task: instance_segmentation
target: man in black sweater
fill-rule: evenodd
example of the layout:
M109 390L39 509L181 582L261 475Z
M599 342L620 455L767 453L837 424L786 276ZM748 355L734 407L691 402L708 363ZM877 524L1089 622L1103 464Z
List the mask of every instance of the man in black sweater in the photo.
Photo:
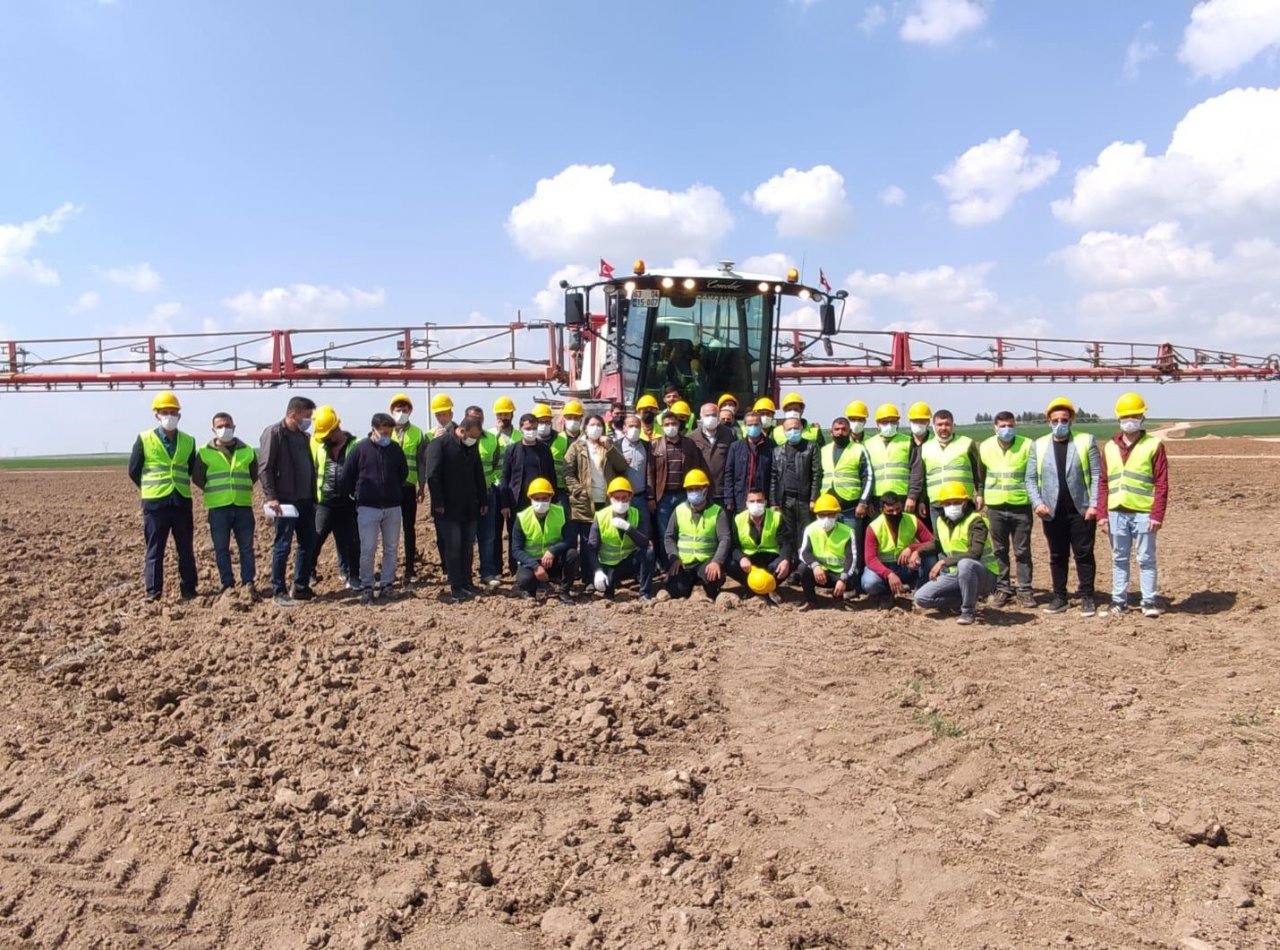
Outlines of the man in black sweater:
M309 585L315 534L316 475L311 446L312 418L316 405L310 398L295 396L289 400L284 418L265 429L261 435L258 462L260 481L268 510L274 514L275 532L272 560L272 584L275 604L285 607L292 606L295 600L309 600L314 596ZM294 559L294 575L292 597L286 584L287 563L295 535L297 542ZM296 510L296 517L281 517L283 505L292 505Z
M361 603L369 604L394 581L401 526L401 488L407 478L408 464L402 447L390 439L396 422L387 413L377 413L372 417L369 438L358 443L346 458L338 488L340 494L355 494L360 542ZM375 546L380 535L382 540L382 571L375 587Z
M465 417L456 427L431 441L427 454L427 481L444 555L452 601L457 604L473 598L476 591L471 581L478 519L487 511L487 492L480 455L476 445L482 433L482 425L476 417Z

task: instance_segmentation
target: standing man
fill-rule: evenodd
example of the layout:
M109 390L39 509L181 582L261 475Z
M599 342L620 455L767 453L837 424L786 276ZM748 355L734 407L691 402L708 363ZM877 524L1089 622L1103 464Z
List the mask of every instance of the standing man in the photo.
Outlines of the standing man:
M320 406L314 414L312 447L317 481L316 535L312 559L311 577L316 576L316 569L325 540L332 534L334 539L340 580L352 591L360 590L360 540L355 498L350 492L341 492L340 485L344 463L357 442L356 436L341 427L341 421L331 406Z
M821 492L833 495L840 504L838 519L852 530L856 557L854 572L850 579L850 587L860 588L860 575L864 564L864 538L873 486L872 466L868 455L863 446L853 442L850 423L846 417L838 417L831 423L831 442L822 447L819 454L822 474Z
M924 443L920 452L924 470L927 496L932 505L942 485L957 481L965 487L967 496L978 510L982 507L983 470L978 446L967 436L954 437L954 416L949 410L939 409L933 416L934 438Z
M433 512L440 530L452 603L457 604L472 599L478 591L471 582L477 523L487 510L487 496L480 457L476 447L482 431L479 421L472 416L461 421L452 432L432 441L428 449L427 476Z
M234 532L239 560L241 585L252 589L256 575L254 549L253 485L258 476L255 450L236 437L234 421L229 413L221 412L212 418L213 439L198 451L197 462L192 471L192 481L202 490L222 591L235 586L230 551L230 539Z
M544 403L536 403L532 413L536 420L539 439L548 447L553 461L554 481L557 488L557 503L567 507L566 486L562 462L572 440L563 432L554 431L552 421L553 415L549 406Z
M785 436L783 445L775 446L771 469L772 482L769 494L770 505L781 514L788 537L800 540L812 518L813 507L820 494L821 469L816 442L803 438L803 421L793 417L784 421Z
M725 464L722 493L726 510L733 516L746 510L748 496L751 491L760 491L767 504L771 483L772 465L774 444L765 436L758 412L753 410L746 413L743 420L743 436L730 445Z
M853 443L864 444L866 425L868 419L869 411L866 403L860 400L853 400L846 407L845 417L849 420L851 437Z
M721 588L732 541L728 517L724 510L710 500L710 480L704 471L695 468L685 476L686 500L678 506L668 524L665 539L668 563L667 591L672 598L688 598L699 583L708 597L714 601Z
M643 438L640 417L634 413L624 417L624 425L617 446L627 464L626 475L632 487L633 494L631 504L642 512L641 521L647 535L651 534L648 479L649 473L649 446Z
M648 442L661 437L660 423L658 421L659 405L657 400L652 394L645 394L637 400L636 410L639 415L641 430L641 440Z
M272 560L273 601L277 606L290 607L298 600L309 600L314 596L309 585L315 536L315 511L316 477L310 442L315 403L307 397L295 396L288 401L284 419L265 428L260 438L259 473L267 508L274 514L275 532ZM296 535L292 597L287 582L287 565ZM293 505L298 517L281 517L282 505Z
M181 596L185 601L194 598L197 592L197 574L193 543L194 529L190 486L197 455L194 437L178 430L181 413L180 403L173 391L163 391L153 399L151 406L157 426L140 433L132 448L128 469L129 476L140 491L146 549L144 575L146 601L156 601L162 596L164 577L164 557L168 539L172 533L179 564Z
M677 416L670 409L662 415L662 438L650 443L650 471L648 481L651 489L650 510L654 513L658 564L664 571L670 567L666 546L662 541L667 535L673 512L685 500L684 481L688 473L696 469L701 470L705 463L695 444L684 435Z
M539 438L537 420L531 412L521 415L519 422L519 440L510 446L504 458L503 469L499 484L499 493L504 518L511 518L530 504L533 496L528 494L528 487L539 478L545 479L555 486L555 468L550 449L546 443Z
M1112 549L1113 573L1111 602L1108 614L1121 617L1126 609L1130 576L1130 555L1135 544L1140 577L1142 615L1153 619L1161 616L1156 600L1158 590L1156 537L1165 520L1169 489L1167 456L1162 441L1144 431L1144 423L1147 407L1142 397L1135 393L1126 393L1117 401L1115 409L1121 431L1107 442L1102 457L1103 466L1099 478L1099 510L1108 513L1103 531L1109 531Z
M512 556L518 565L515 575L515 586L526 598L535 598L544 587L552 587L559 602L568 605L575 604L569 591L578 573L578 551L564 535L567 516L564 508L553 503L554 486L548 478L538 477L529 482L526 494L529 503L514 517L511 545Z
M721 395L717 401L717 405L721 428L735 441L742 433L738 418L738 403L736 397L728 393Z
M1020 606L1033 607L1031 539L1033 516L1027 487L1027 468L1032 448L1031 440L1016 433L1016 418L1010 411L999 411L994 418L994 435L980 444L980 455L985 471L983 495L986 504L994 554L1000 569L996 592L992 600L993 606L1002 607L1014 599L1015 593L1011 578L1010 547L1017 562L1017 601Z
M855 579L855 552L851 528L837 519L841 509L840 503L833 494L822 494L815 504L816 519L805 528L798 556L801 579L805 600L799 610L811 610L816 604L816 587L831 589L834 606L845 607L845 594Z
M477 540L479 556L481 583L488 591L496 590L501 584L500 574L502 570L500 554L495 553L495 546L501 540L500 508L493 504L493 495L501 475L501 452L498 435L484 428L484 414L481 406L467 406L465 417L474 419L481 425L481 434L477 444L486 490L486 513L479 518L477 525Z
M389 408L395 426L391 436L392 440L402 448L407 464L407 474L399 507L402 515L405 546L404 582L408 586L415 581L418 554L416 543L416 524L418 503L423 499L425 488L425 461L428 438L421 429L410 421L413 405L408 394L398 393L392 397Z
M930 423L932 412L928 404L922 401L917 401L908 408L909 437L911 441L912 457L913 464L920 460L923 446L931 440ZM922 481L921 493L918 497L914 512L924 520L927 525L931 523L928 498ZM905 510L909 512L913 511L908 498L908 506Z
M456 427L454 420L454 404L450 396L445 393L439 393L431 399L430 408L436 422L436 426L430 434L430 438L438 438L451 431Z
M762 397L757 399L752 408L760 414L760 423L765 437L776 443L774 432L776 421L776 405L770 397Z
M730 426L722 425L715 403L705 403L700 410L700 425L691 438L703 459L704 467L711 481L712 489L712 500L717 504L724 506L724 475L728 453L734 439Z
M874 479L874 493L877 500L889 492L903 500L906 513L915 513L920 504L924 483L923 464L910 436L899 432L900 413L895 404L883 403L876 410L877 433L867 438L865 445L872 464Z
M782 403L783 417L783 423L791 419L798 420L801 424L802 437L807 441L814 443L820 448L825 442L821 427L815 423L810 423L804 417L805 404L803 398L797 392L792 392L783 397ZM786 437L784 428L774 427L774 440L776 444L783 445Z
M503 529L510 540L513 523L500 494L500 485L507 452L513 442L522 438L513 423L515 410L514 401L504 396L496 399L493 405L496 423L491 431L497 440L497 460L491 484L489 505L491 510L497 513L498 521L494 536L492 564L503 565ZM507 567L510 573L514 574L516 567L515 561L508 558Z
M669 382L665 387L663 391L663 406L668 410L672 409L677 402L683 401L683 396L679 386Z
M1095 544L1100 485L1103 476L1101 455L1093 436L1086 433L1072 434L1075 408L1069 399L1059 397L1048 404L1047 415L1052 432L1034 441L1027 465L1027 490L1035 515L1041 518L1049 550L1049 563L1053 592L1045 613L1061 613L1068 609L1067 586L1069 556L1074 557L1078 579L1082 617L1095 616Z
M375 413L371 420L371 429L368 439L359 442L346 458L338 488L340 494L354 494L360 541L360 557L361 603L370 604L394 583L402 515L400 508L408 463L403 451L393 442L394 419L386 413ZM382 571L375 582L375 554L379 537L382 541Z
M917 548L917 554L938 552L939 558L928 573L929 581L918 589L915 596L916 605L923 608L960 608L959 625L969 625L976 622L976 607L978 600L994 591L998 572L986 521L973 507L967 486L957 482L948 482L939 488L935 498L940 509L935 510L936 541Z

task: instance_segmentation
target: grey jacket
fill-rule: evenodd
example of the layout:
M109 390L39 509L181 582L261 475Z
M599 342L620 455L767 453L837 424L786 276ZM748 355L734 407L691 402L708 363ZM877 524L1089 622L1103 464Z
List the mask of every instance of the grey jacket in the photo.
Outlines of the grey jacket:
M1087 457L1084 461L1090 474L1088 488L1085 483L1084 470L1075 442L1077 434L1073 433L1068 442L1066 457L1066 478L1072 502L1082 515L1090 507L1097 508L1100 478L1103 477L1101 455L1095 439L1088 435ZM1051 509L1048 518L1052 518L1058 503L1059 482L1055 454L1051 446L1043 445L1042 440L1037 438L1032 444L1026 471L1026 487L1033 509L1042 504ZM1042 472L1040 458L1042 451L1044 456Z

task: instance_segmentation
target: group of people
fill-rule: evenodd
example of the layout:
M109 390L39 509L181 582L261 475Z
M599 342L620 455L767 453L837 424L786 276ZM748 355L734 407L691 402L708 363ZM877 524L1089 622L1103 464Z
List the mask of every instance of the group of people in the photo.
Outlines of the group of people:
M979 601L1033 607L1031 533L1036 518L1044 525L1052 590L1045 612L1067 611L1070 562L1074 559L1081 615L1097 615L1094 546L1099 523L1111 538L1113 578L1107 614L1127 611L1131 558L1136 548L1143 615L1158 617L1156 542L1168 501L1168 465L1162 443L1143 428L1148 407L1139 395L1128 392L1116 404L1119 431L1101 446L1092 435L1072 429L1077 411L1068 398L1055 398L1046 409L1047 432L1034 438L1021 434L1012 412L996 413L989 438L979 441L956 433L953 413L914 403L904 428L898 406L852 401L827 429L807 419L801 395L758 399L744 412L729 393L693 411L673 384L663 393L589 415L578 400L567 400L558 415L543 401L518 417L511 399L498 398L490 427L480 406L469 406L458 420L448 394L431 399L432 427L415 425L411 397L399 392L360 437L344 429L334 409L300 396L289 399L284 418L263 430L257 451L236 437L232 416L218 412L205 446L180 429L181 408L174 392L159 393L152 405L156 425L138 435L128 469L141 494L146 542L146 597L161 597L166 540L176 541L182 597L196 596L192 485L203 491L220 583L234 587L231 536L238 548L240 584L255 584L253 484L258 483L275 533L271 573L273 599L283 607L311 597L324 542L332 535L339 580L368 604L384 599L397 581L401 535L404 539L402 584L415 582L417 506L428 500L449 597L456 604L501 587L506 572L521 596L573 602L578 584L611 599L622 583L634 583L638 598L719 596L726 581L780 604L779 587L796 583L803 592L800 610L819 605L826 590L837 607L864 595L886 608L907 595L920 607L959 609L958 623L973 624Z

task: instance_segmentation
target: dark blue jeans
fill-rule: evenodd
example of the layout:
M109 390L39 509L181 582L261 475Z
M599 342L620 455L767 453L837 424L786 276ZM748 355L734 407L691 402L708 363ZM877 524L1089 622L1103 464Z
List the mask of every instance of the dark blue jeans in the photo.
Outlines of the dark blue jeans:
M665 571L669 566L669 560L666 553L665 544L665 536L668 524L677 506L686 500L685 491L667 491L658 502L654 517L657 535L654 541L657 564Z
M313 549L315 542L315 501L290 502L295 505L299 513L298 518L276 518L272 560L272 587L275 594L287 593L286 575L290 551L296 539L296 549L294 553L294 587L298 589L309 588Z
M253 585L256 571L253 543L254 535L254 513L252 507L230 505L208 510L208 519L214 550L216 564L221 584L224 588L234 585L234 578L230 547L230 540L233 532L240 563L240 580L242 584Z
M181 592L185 595L195 595L197 586L197 572L194 554L193 535L193 517L191 505L187 503L143 511L143 520L146 551L144 578L147 593L159 595L162 591L164 579L164 557L168 539L172 535L178 559Z
M482 578L500 577L502 572L499 547L494 540L498 533L501 516L496 505L497 495L496 489L491 488L488 495L488 508L487 513L478 517L476 528L476 533L479 550L480 573Z

